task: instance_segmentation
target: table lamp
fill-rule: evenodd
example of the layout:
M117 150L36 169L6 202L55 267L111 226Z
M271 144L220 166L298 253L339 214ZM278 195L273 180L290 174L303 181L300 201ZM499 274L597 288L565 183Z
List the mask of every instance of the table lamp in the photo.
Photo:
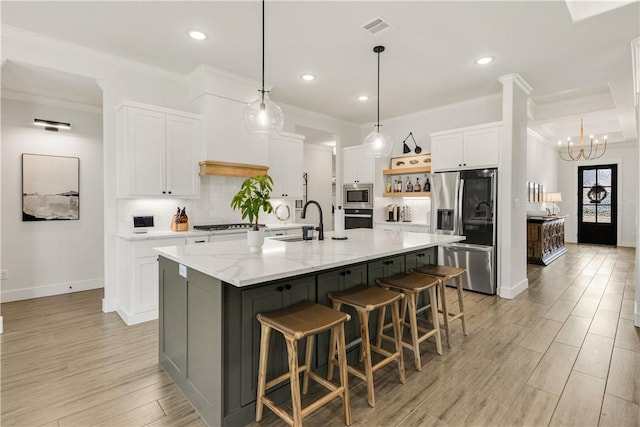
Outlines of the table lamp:
M557 216L559 209L556 204L556 202L562 202L562 196L560 192L551 192L545 194L545 201L548 202L552 202L552 207L551 216Z

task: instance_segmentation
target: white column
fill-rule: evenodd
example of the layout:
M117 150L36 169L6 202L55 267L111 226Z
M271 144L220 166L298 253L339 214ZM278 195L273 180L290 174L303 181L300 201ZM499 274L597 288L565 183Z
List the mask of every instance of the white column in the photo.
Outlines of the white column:
M527 101L531 88L519 74L508 74L498 79L503 86L503 113L498 182L498 296L505 298L514 298L528 287L527 273L526 232L526 206L525 202L527 135Z
M636 126L637 130L636 139L636 144L638 147L638 159L640 162L640 38L636 38L631 42L633 63L632 62L634 83L634 94L636 113ZM634 317L634 325L640 327L640 249L640 208L638 203L640 203L640 185L636 197L636 267L635 271L636 275L636 281ZM640 169L638 172L638 182L640 182Z

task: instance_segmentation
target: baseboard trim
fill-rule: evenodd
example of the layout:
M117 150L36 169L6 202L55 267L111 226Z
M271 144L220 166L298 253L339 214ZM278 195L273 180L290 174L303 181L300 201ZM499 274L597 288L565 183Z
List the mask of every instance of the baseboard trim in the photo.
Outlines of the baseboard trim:
M633 241L621 241L619 242L618 242L617 246L622 247L631 247L635 248L636 247L636 243Z
M634 321L634 326L640 328L640 303L636 300L634 304L634 314L635 312Z
M154 310L138 314L130 314L125 310L120 307L116 309L117 313L125 323L128 327L129 326L149 321L158 319L158 310Z
M104 278L100 278L90 279L78 281L53 284L42 286L28 288L24 288L12 290L3 290L0 294L0 299L2 303L50 296L66 294L76 292L102 288L104 287Z
M511 287L507 287L501 286L498 292L498 296L502 298L509 299L513 299L528 288L528 278L524 278L523 280Z
M111 300L104 298L102 300L102 311L105 313L113 312L116 311L117 306L115 302Z
M0 316L0 334L4 333L3 332L3 316Z

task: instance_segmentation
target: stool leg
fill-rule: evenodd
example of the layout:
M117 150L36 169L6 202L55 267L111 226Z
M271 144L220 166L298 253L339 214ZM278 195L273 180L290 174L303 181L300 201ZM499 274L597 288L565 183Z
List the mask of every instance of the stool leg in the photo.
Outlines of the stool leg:
M397 300L392 304L392 314L394 330L395 345L395 349L398 354L398 360L397 358L400 381L403 385L406 382L405 373L403 353L402 338L400 334L401 329L400 325L399 310L399 304Z
M384 306L379 309L379 311L377 329L376 341L376 345L377 347L381 347L382 341L382 335L384 331L384 325L386 313L386 306Z
M269 344L271 328L263 323L261 326L261 338L259 362L258 384L257 391L256 414L256 422L260 422L263 414L263 398L265 394L266 379L268 356Z
M414 352L414 356L416 369L420 372L422 368L421 363L419 344L418 337L416 307L416 292L408 292L406 295L410 325L411 332L412 344Z
M460 275L456 277L457 286L458 300L459 308L461 315L461 319L463 332L466 337L467 335L465 321L464 310L463 297L463 293L462 276Z
M332 329L337 329L338 361L340 379L340 383L343 388L343 404L345 424L350 426L351 422L351 414L350 399L347 368L346 348L344 328L344 323Z
M305 363L306 367L303 379L303 394L307 394L309 385L309 372L311 368L312 354L313 353L314 341L315 335L311 335L307 337Z
M435 334L436 342L436 349L438 354L442 356L442 347L440 331L439 318L438 320L437 298L435 290L435 287L429 287L429 295L431 300L437 303L435 304L431 303L431 309L433 322L433 326L437 333Z
M331 381L333 378L336 354L336 342L338 338L333 328L332 327L330 334L330 339L329 354L327 368L327 380ZM333 309L340 311L342 303L335 301L334 300L333 305Z
M450 339L449 313L448 310L446 298L446 279L442 278L440 281L439 285L441 292L441 308L443 315L444 326L446 335L447 343L448 347L451 348ZM438 300L433 300L436 301Z
M363 350L361 354L363 357L365 375L367 388L368 402L370 407L375 407L375 400L373 376L372 367L369 330L368 331L369 312L360 310L358 311L361 327L361 346Z
M293 427L302 427L301 400L297 358L298 360L297 341L293 338L286 338L286 341L288 353L288 360L290 379L290 383L293 414Z

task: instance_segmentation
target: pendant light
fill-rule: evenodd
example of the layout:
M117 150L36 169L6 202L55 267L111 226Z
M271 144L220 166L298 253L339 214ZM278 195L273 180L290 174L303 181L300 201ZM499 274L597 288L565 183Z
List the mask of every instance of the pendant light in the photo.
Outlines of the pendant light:
M363 144L367 147L368 151L372 153L375 157L389 157L391 153L393 145L392 139L387 135L383 134L380 130L381 125L380 124L380 54L385 50L385 46L377 46L372 49L378 56L377 93L377 124L375 125L375 130L366 137Z
M244 113L244 121L245 127L249 133L278 135L282 131L284 115L281 108L270 100L264 84L265 78L265 0L262 0L262 84L259 97L254 101L248 105Z

